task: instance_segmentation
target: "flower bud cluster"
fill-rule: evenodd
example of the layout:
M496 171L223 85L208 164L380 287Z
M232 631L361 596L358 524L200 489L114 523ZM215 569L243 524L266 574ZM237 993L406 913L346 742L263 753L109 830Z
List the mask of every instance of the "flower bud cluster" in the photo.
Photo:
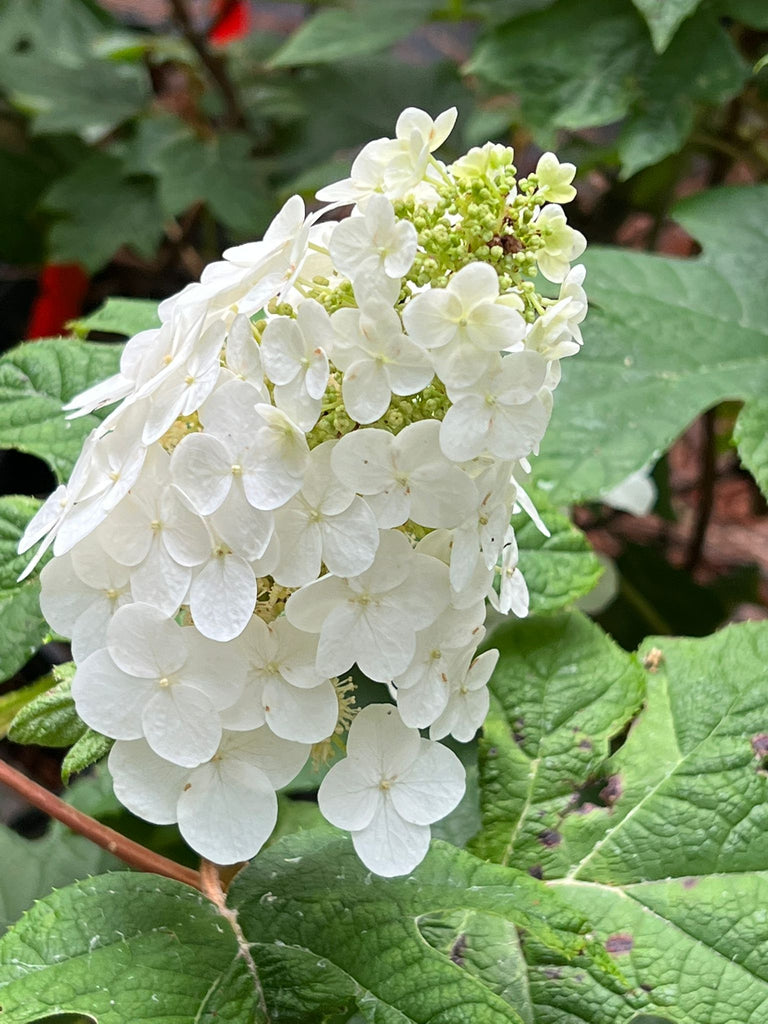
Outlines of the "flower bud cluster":
M497 652L476 653L483 636L486 598L503 613L527 614L527 597L509 517L516 504L531 507L514 474L537 449L548 423L561 359L578 351L586 308L582 267L569 267L585 247L558 205L573 198L573 167L545 153L532 176L518 181L510 148L489 144L447 166L432 155L453 128L455 109L433 118L411 107L397 121L395 138L369 142L354 162L349 178L322 189L317 197L329 205L307 215L298 195L288 200L261 240L229 249L197 281L159 305L161 327L142 332L126 343L118 374L71 402L73 416L119 402L89 438L69 482L50 497L24 535L22 550L41 540L55 555L42 572L42 608L54 630L71 637L77 669L71 691L86 724L116 740L109 759L117 795L127 807L153 823L177 823L191 847L220 864L248 859L266 842L276 823L276 790L296 777L309 756L347 745L320 785L319 808L331 823L350 830L361 860L382 876L408 872L425 856L432 824L455 807L464 791L464 768L440 739L470 740L484 720ZM354 715L351 685L340 681L354 666L382 687L382 701ZM536 271L561 286L557 300L536 291ZM351 216L336 220L334 210L352 204Z

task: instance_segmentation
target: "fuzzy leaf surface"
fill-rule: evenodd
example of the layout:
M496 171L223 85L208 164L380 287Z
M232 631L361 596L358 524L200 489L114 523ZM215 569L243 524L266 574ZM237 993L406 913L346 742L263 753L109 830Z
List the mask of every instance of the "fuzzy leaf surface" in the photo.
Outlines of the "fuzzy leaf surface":
M34 906L0 942L0 1001L3 1024L29 1024L56 1012L90 1014L101 1024L194 1024L261 1024L263 1018L257 1004L255 989L233 931L212 904L198 892L179 883L158 876L135 873L112 873L82 881L56 892Z
M555 509L543 507L537 495L537 506L551 535L546 538L527 515L522 513L512 518L519 550L519 565L529 589L531 614L556 612L589 592L596 584L602 572L600 564L584 534L569 521L568 517Z
M60 480L66 480L79 454L86 437L99 421L99 415L89 415L73 420L66 419L61 406L82 391L118 371L121 348L117 346L61 338L44 340L20 345L0 358L0 447L17 449L45 460Z
M510 625L492 685L494 700L480 748L481 788L486 825L474 848L487 857L531 871L585 915L622 976L607 983L592 971L554 963L535 948L529 949L529 983L536 1021L585 1021L589 1024L628 1024L656 1016L683 1024L722 1024L759 1019L768 997L768 926L760 909L768 897L768 779L765 768L768 751L768 676L768 624L737 625L704 639L649 638L636 657L620 651L596 627L574 614Z

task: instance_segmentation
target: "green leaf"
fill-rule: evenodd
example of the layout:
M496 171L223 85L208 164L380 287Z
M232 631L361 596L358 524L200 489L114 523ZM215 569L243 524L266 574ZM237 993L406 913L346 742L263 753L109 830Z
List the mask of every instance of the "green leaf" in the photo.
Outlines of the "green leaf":
M234 880L229 896L262 978L268 1007L275 1019L308 1024L336 1015L346 1021L355 1006L367 1021L403 1024L410 1022L471 1020L473 1024L517 1024L530 1019L524 995L512 981L503 986L498 975L484 978L455 955L425 943L421 928L433 938L436 913L471 915L473 934L492 931L499 942L499 930L510 935L517 926L558 952L561 962L586 950L583 919L569 914L540 883L525 874L486 864L449 845L435 841L425 861L406 878L382 879L372 875L357 859L349 839L322 828L284 838L261 854ZM506 950L507 963L516 971L514 946Z
M70 322L67 326L81 337L93 332L110 333L130 337L139 332L160 326L156 301L132 298L108 298L99 308L86 316Z
M77 341L73 339L49 339L19 345L0 358L0 447L17 449L44 459L61 481L67 478L87 436L100 420L99 415L89 415L67 421L61 406L82 391L119 370L120 346Z
M535 614L557 611L592 590L602 573L601 566L584 534L571 523L567 516L552 508L537 493L535 501L543 520L551 535L546 538L526 514L522 513L512 518L519 550L519 565L529 589L531 612Z
M749 70L712 12L704 8L685 24L663 56L655 53L646 27L636 10L625 0L560 0L551 7L510 21L484 34L466 68L488 82L496 90L512 91L519 97L523 119L542 146L553 146L557 128L576 130L625 120L618 147L625 177L681 148L691 128L698 104L719 102L739 92Z
M71 776L80 772L102 760L111 750L114 740L87 728L67 753L62 761L61 776L65 785L69 783Z
M94 43L114 21L109 15L87 0L5 0L0 16L0 83L8 92L13 103L32 117L34 131L58 134L74 131L90 143L103 136L134 115L149 101L151 92L147 67L139 65L127 66L94 57Z
M578 612L511 623L494 631L492 645L500 650L500 659L491 681L492 704L480 741L482 832L469 847L477 854L501 863L532 867L550 878L557 864L568 863L560 825L567 811L578 825L584 818L573 812L580 798L579 783L595 775L608 755L610 741L639 707L644 696L643 673L633 657L620 650L599 628Z
M702 0L632 0L647 22L656 51L662 53L667 47L680 25L700 4Z
M528 980L539 1020L577 1020L593 1024L637 1024L644 1016L686 1024L724 1024L759 1017L768 995L768 976L762 967L768 948L768 924L760 909L768 898L768 772L767 675L768 623L752 623L731 627L705 639L650 638L641 649L645 687L635 658L617 650L597 630L574 615L512 625L493 682L494 704L481 745L480 758L487 827L477 846L487 855L542 876L557 893L584 914L622 975L607 984L592 971L553 966L549 958L533 955Z
M287 67L328 62L375 53L405 37L427 20L433 7L439 6L438 2L407 0L390 0L386 5L370 0L357 3L350 9L328 8L320 11L303 23L268 61L270 67Z
M71 692L71 685L75 669L74 663L70 663L53 668L50 689L25 705L17 714L9 729L9 738L14 742L22 744L35 744L52 747L67 747L77 742L86 731L86 727L77 714Z
M49 631L39 607L40 584L36 574L17 584L17 579L29 560L29 556L17 554L18 543L29 521L40 506L40 501L23 496L2 496L0 500L0 682L11 677L31 658Z
M763 396L768 388L768 296L763 269L768 261L768 220L754 215L768 203L768 186L715 189L679 203L673 216L704 247L700 258L682 260L608 248L594 248L583 257L588 268L587 287L592 308L586 324L584 349L564 365L564 380L557 392L552 420L535 466L536 479L558 503L600 496L661 454L702 411L724 400Z
M758 399L747 402L738 417L734 429L734 436L742 462L753 474L764 495L768 498L768 399Z
M80 882L54 893L33 907L0 943L0 1002L4 1024L31 1024L52 1013L90 1013L101 1024L155 1024L161 1020L181 1024L224 1022L231 1024L259 1024L263 1021L250 972L229 924L202 894L176 882L153 875L114 873Z
M6 826L0 825L0 862L4 866L0 876L0 933L12 924L38 899L45 898L54 887L60 887L82 878L118 867L120 863L112 856L81 836L75 834L59 822L53 822L43 837L31 840L24 838ZM101 780L93 777L76 782L63 798L75 806L88 802L102 785Z
M27 685L11 691L0 696L0 739L7 737L9 726L15 716L24 706L50 687L50 677L44 676Z
M94 151L71 172L58 180L42 197L42 207L59 218L52 226L49 238L51 249L50 258L57 261L78 263L92 273L103 267L121 246L130 246L140 257L152 258L163 231L163 215L152 183L146 180L126 178L121 160L115 156L98 151Z
M739 92L748 75L748 69L735 47L731 38L708 10L702 10L699 14L685 22L664 54L639 69L638 95L633 98L629 114L619 138L618 148L623 180L679 150L693 129L699 105L724 103Z
M0 82L14 105L32 117L33 129L39 133L59 134L69 132L77 133L88 142L106 135L124 121L136 115L148 101L150 93L145 69L139 65L126 65L90 59L84 60L73 65L54 59L43 60L39 52L6 55L0 65Z
M253 143L246 135L230 133L204 141L194 136L172 140L158 151L152 163L158 179L158 198L164 213L173 217L197 202L204 202L216 218L239 234L251 237L259 234L273 211L262 164L251 155Z

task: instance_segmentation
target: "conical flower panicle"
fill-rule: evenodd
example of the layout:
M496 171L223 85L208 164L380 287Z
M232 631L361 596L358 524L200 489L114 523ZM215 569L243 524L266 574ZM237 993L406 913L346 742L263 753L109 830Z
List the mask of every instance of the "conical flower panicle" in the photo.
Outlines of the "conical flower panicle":
M160 305L161 326L127 341L118 374L69 404L74 416L111 403L116 406L89 438L69 482L45 504L27 530L20 549L53 545L54 557L42 572L42 606L53 627L72 637L77 669L72 690L82 720L116 740L109 760L117 795L128 808L154 823L176 822L194 850L220 863L247 859L264 844L276 823L276 789L293 779L311 752L331 752L348 729L347 757L336 763L320 786L319 807L330 822L349 830L362 861L382 876L406 873L426 854L431 823L453 810L464 791L464 768L440 738L470 739L483 722L496 651L475 655L483 638L486 597L503 613L526 614L528 600L509 516L519 504L535 513L514 475L539 450L559 378L559 360L578 351L586 308L583 268L570 265L585 249L584 238L568 226L561 204L573 199L573 166L545 153L532 176L518 180L511 148L488 143L447 166L433 155L454 127L455 109L433 118L411 107L398 118L395 137L366 144L348 177L318 192L330 205L307 215L300 197L290 198L260 241L231 248L194 283ZM382 701L351 720L351 684L338 682L354 665L382 687ZM535 290L537 273L561 285L557 300ZM351 202L351 216L334 221L333 211Z

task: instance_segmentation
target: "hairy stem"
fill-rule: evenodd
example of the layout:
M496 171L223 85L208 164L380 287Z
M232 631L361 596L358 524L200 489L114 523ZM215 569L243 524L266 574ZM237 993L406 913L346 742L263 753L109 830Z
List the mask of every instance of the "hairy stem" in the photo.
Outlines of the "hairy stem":
M0 782L21 795L31 804L107 851L135 869L161 875L178 881L198 889L203 889L200 873L162 856L131 840L71 806L0 759Z

